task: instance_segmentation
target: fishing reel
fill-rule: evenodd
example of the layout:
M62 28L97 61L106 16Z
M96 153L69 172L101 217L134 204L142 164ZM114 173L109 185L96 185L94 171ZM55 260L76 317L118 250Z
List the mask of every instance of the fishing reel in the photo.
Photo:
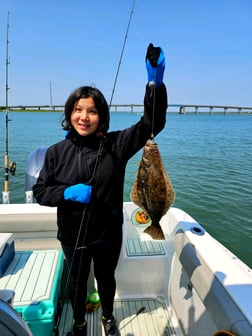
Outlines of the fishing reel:
M11 175L11 176L15 176L16 168L16 162L15 161L11 161L10 163L9 161L9 171Z
M10 172L11 176L15 176L16 168L16 163L15 161L11 161L7 167L6 166L4 167L0 167L0 169L5 169L5 171L8 175L8 172Z

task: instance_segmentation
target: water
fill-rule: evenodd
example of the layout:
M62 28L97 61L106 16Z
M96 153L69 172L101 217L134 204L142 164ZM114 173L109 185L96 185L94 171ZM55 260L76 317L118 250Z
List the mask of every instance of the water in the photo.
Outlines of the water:
M226 115L173 115L167 114L167 126L156 139L166 168L176 191L176 201L174 206L185 210L202 225L217 239L252 267L252 172L252 116ZM11 203L24 203L24 183L27 158L32 151L40 147L46 147L62 139L64 135L60 125L61 113L33 112L35 113L10 112L9 119L9 161L13 160L17 162L17 170L16 175L9 178L9 188L11 192ZM131 159L127 167L124 196L124 201L130 201L129 195L135 177L142 150L135 157ZM126 113L111 113L111 129L121 129L134 123L139 119L139 115ZM5 113L0 113L0 125L2 125L0 136L0 157L4 166L5 142ZM0 170L0 186L4 187L4 169Z

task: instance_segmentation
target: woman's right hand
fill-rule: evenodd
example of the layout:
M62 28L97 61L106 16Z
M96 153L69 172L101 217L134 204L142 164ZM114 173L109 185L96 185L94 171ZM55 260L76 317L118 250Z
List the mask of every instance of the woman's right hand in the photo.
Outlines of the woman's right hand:
M64 199L82 203L89 203L91 198L92 188L92 186L83 184L77 184L66 188L64 191Z

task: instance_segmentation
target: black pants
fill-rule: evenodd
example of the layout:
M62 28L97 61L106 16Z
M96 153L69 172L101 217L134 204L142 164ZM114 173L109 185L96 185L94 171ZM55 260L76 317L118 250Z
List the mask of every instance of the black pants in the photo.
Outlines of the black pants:
M79 248L75 250L75 246L65 245L62 241L61 243L70 271L69 285L68 286L71 303L73 310L73 316L76 323L79 324L83 323L85 316L85 312L87 293L87 283L92 259L93 259L94 269L94 274L97 281L98 291L100 297L102 309L102 313L104 317L109 318L112 316L114 299L116 289L115 272L120 253L122 241L122 235L120 234L119 236L92 244L89 247Z

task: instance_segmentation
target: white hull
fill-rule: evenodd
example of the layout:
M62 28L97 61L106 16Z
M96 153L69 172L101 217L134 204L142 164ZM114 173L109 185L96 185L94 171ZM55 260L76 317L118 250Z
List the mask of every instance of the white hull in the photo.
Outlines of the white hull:
M226 330L240 336L252 336L252 270L221 244L207 233L196 221L182 210L172 207L160 222L166 237L165 241L153 241L147 234L143 233L143 226L136 224L133 215L137 208L132 202L124 202L124 236L122 249L116 275L117 279L117 288L116 299L117 313L122 335L130 335L129 328L135 327L133 335L147 335L144 328L154 328L151 336L158 335L170 335L205 336L213 335L219 330ZM16 250L61 248L56 238L56 209L32 204L2 204L0 208L0 232L14 232ZM130 314L135 318L126 326L129 316L125 317L122 313L122 307L127 301L127 307L131 305L127 300L138 302L135 309L139 308L144 303L153 305L151 299L158 300L165 309L167 318L171 324L171 331L169 331L165 317L155 317L159 327L148 327L148 322L152 316L149 310L134 317L135 311ZM95 280L91 277L89 285L90 289L95 286ZM140 318L142 322L142 328L136 329ZM161 310L155 303L152 310ZM99 336L98 328L92 335Z

